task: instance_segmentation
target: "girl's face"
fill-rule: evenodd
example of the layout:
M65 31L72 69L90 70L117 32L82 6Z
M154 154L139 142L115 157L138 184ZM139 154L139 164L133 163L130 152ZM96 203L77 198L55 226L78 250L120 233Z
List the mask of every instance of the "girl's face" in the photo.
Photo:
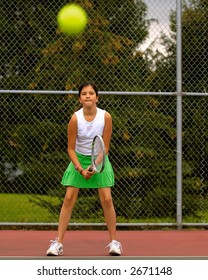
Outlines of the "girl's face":
M97 96L95 91L91 85L87 85L89 86L84 87L81 92L80 95L79 100L83 107L84 106L89 107L90 105L90 107L94 105L98 102L98 96Z

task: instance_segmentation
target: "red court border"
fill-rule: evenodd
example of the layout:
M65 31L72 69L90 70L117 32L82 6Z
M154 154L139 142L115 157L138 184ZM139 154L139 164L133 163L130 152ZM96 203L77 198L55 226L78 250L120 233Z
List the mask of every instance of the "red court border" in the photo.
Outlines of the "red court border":
M208 232L205 230L140 230L142 231L134 230L123 230L117 232L117 239L123 244L123 252L122 256L136 256L140 257L145 256L159 257L166 256L190 256L203 257L208 256ZM50 243L50 240L56 238L57 231L33 230L0 230L0 245L1 243L0 257L44 257ZM66 232L64 244L64 253L63 257L107 257L109 248L106 248L109 242L108 237L108 232L100 230L70 230Z

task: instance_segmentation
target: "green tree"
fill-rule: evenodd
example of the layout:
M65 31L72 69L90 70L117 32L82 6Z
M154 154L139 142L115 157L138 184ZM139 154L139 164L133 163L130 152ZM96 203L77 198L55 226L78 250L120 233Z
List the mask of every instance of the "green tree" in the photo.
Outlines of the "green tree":
M208 21L205 19L208 11L208 4L207 0L189 0L187 1L183 1L182 20L182 76L183 82L182 87L184 92L205 92L207 89L208 76L207 67L208 62L207 53L208 36L207 32L208 28ZM157 91L176 91L176 25L176 13L174 10L170 17L170 26L171 32L169 37L163 34L161 38L166 51L165 55L159 52L153 53L150 48L147 53L152 59L155 69L149 79L153 89Z
M208 78L208 72L207 68L208 62L207 52L208 38L208 23L207 19L208 7L208 0L189 0L183 7L183 15L182 19L183 29L182 43L183 67L183 90L191 92L204 92L207 90Z
M32 84L33 88L38 89L42 89L46 88L50 89L75 90L83 81L90 80L95 81L100 90L131 90L140 89L149 72L148 66L142 57L134 54L137 44L146 38L148 31L148 25L145 20L146 12L146 7L143 1L124 0L120 1L110 0L107 6L105 1L79 1L80 3L87 12L89 19L88 27L82 35L73 38L63 34L58 31L51 43L46 48L42 50L42 58L39 62L36 68L36 76ZM131 88L134 83L135 88Z
M1 43L2 60L1 69L2 74L1 87L6 89L73 90L81 83L87 80L95 81L99 89L105 91L117 90L134 91L146 90L161 91L175 91L175 79L176 75L175 62L175 34L172 26L172 41L164 37L164 44L167 48L167 54L166 58L157 53L152 59L157 59L153 66L135 49L147 36L148 24L145 20L146 12L146 7L143 1L116 0L104 1L86 1L78 1L86 9L89 16L89 23L85 32L80 36L72 38L60 33L56 26L56 15L58 11L67 1L56 1L56 3L45 1L3 1L1 7L3 14L1 20L2 24L10 27L6 30L1 29L3 35ZM103 96L99 102L99 106L111 112L114 123L113 140L111 150L111 160L115 168L117 191L115 199L119 215L127 219L150 217L173 217L175 212L176 144L176 101L174 97L167 100L165 96L154 97L146 96L110 96ZM1 96L2 114L3 120L1 126L6 128L1 135L3 156L1 161L14 163L14 168L20 168L24 174L12 181L8 181L2 166L3 191L8 191L56 194L60 183L61 176L69 160L66 153L67 141L67 123L71 115L78 107L77 96L67 95L31 95L9 94ZM185 157L185 171L189 188L188 195L194 194L192 186L195 168L191 168L197 162L198 168L200 159L196 157ZM194 128L200 127L198 135L202 135L203 123L203 117L199 118L203 103L194 107L200 109L189 118L195 122ZM191 204L186 207L188 213L194 213L195 209ZM96 200L92 197L92 208L96 209ZM189 133L187 147L191 142L191 133ZM190 122L186 129L192 131ZM203 136L203 143L207 143L205 136ZM6 14L4 9L13 11ZM186 121L190 115L184 114ZM174 27L173 15L171 21ZM130 195L126 194L127 187ZM189 108L187 103L184 108Z
M112 84L115 90L133 90L130 85L134 84L137 88L141 88L145 79L149 73L148 66L142 56L139 57L134 55L135 50L138 44L145 39L148 33L148 23L145 19L147 8L142 0L126 0L99 1L81 0L75 1L79 4L86 10L89 18L88 26L81 36L77 36L73 38L61 33L57 26L56 16L61 7L73 1L42 1L40 0L30 1L17 0L19 1L3 0L0 5L1 16L0 33L1 45L0 49L1 53L1 62L0 67L1 75L0 86L4 89L19 89L64 90L77 89L77 85L87 80L95 80L101 90L112 90Z
M183 159L184 213L189 212L190 199L194 205L207 195L207 160L208 156L207 147L207 107L207 97L183 97ZM202 92L206 91L208 74L207 69L207 43L208 38L207 33L208 28L207 24L206 15L208 11L208 0L193 0L188 1L183 1L182 20L182 92ZM170 38L163 36L163 45L166 49L166 56L159 53L154 54L150 49L148 54L153 58L155 70L150 77L150 81L154 89L162 91L176 91L176 27L176 13L173 11L170 17L170 25L171 31ZM171 107L176 106L174 98ZM160 79L161 76L166 78L163 80Z
M56 19L54 16L57 10L57 4L55 4L50 1L43 1L39 0L33 1L30 0L26 1L20 0L14 1L8 0L2 0L0 4L1 17L0 22L0 52L1 56L0 65L0 71L1 75L0 84L1 89L28 89L30 84L34 78L35 72L34 70L38 62L41 58L41 50L51 42L51 34L55 34L56 28Z

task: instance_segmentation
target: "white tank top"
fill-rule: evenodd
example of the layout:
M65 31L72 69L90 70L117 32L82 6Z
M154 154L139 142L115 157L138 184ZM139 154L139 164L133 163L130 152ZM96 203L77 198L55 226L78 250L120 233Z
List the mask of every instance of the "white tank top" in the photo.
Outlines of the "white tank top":
M103 110L99 108L97 108L97 112L95 118L90 122L86 121L83 114L83 108L81 108L81 109L75 112L77 119L77 134L75 151L81 154L86 155L91 155L92 139L97 135L103 135L103 133L105 122L105 110Z

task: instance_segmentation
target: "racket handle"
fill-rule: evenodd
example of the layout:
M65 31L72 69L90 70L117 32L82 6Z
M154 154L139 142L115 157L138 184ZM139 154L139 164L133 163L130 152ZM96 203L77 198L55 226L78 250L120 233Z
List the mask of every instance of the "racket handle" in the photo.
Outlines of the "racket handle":
M91 172L93 171L93 169L91 165L88 170Z

